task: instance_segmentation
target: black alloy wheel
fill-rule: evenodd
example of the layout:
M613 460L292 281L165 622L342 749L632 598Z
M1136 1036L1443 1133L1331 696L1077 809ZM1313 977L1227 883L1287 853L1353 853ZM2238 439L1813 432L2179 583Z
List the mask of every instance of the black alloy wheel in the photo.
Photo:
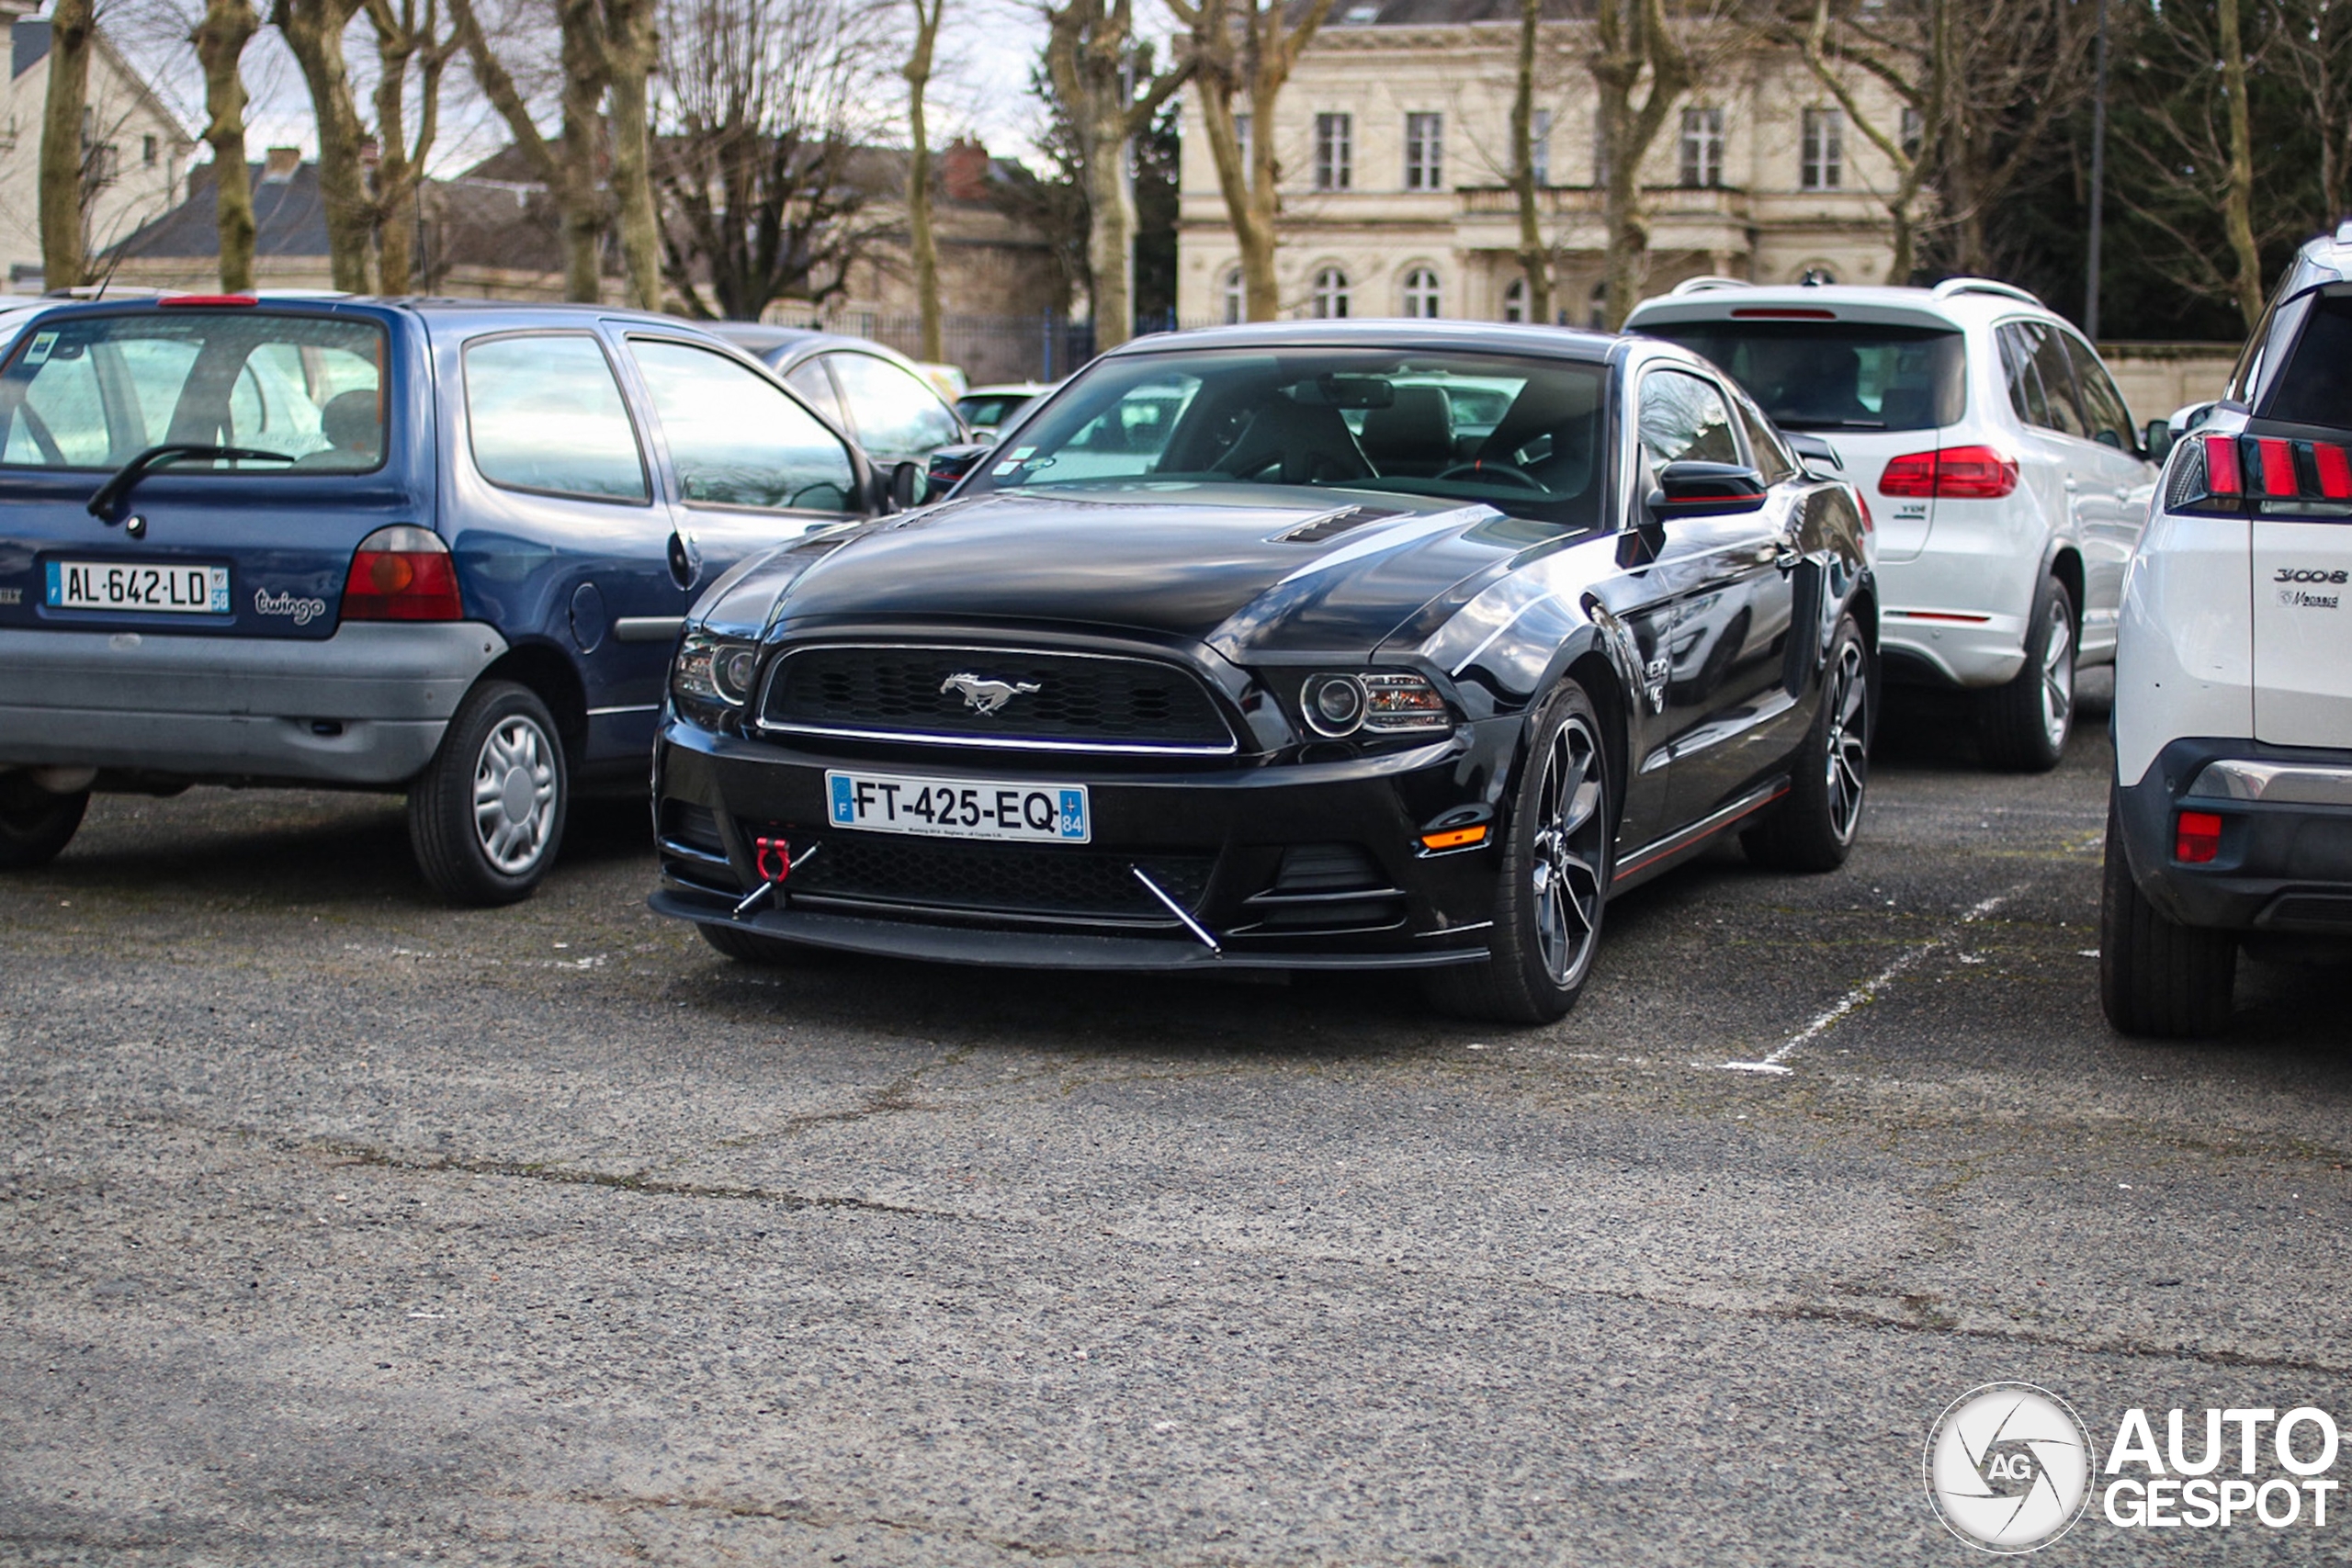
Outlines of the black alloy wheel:
M88 790L62 795L42 789L20 773L0 775L0 870L31 869L47 863L60 854L78 830L91 795Z
M2111 795L2106 839L2099 944L2099 990L2102 1008L2111 1026L2123 1034L2151 1038L2194 1038L2216 1035L2225 1030L2231 1016L2238 942L2234 932L2179 925L2158 909L2137 886L2120 835L2119 814Z
M1613 825L1607 763L1597 711L1584 690L1571 680L1556 690L1535 724L1505 835L1487 962L1434 970L1426 978L1426 991L1435 1007L1465 1019L1539 1025L1557 1021L1573 1007L1586 983L1600 936L1611 864Z
M546 705L531 690L512 682L490 681L470 692L453 718L433 761L409 788L408 817L413 851L426 879L440 894L457 903L481 906L512 903L528 897L549 870L560 843L568 810L568 768L557 726Z
M1859 629L1850 617L1840 617L1822 679L1820 705L1793 767L1789 793L1759 821L1741 833L1742 845L1751 861L1770 869L1804 873L1826 872L1842 864L1852 848L1862 815L1869 772L1869 747L1875 705L1870 683L1871 660Z

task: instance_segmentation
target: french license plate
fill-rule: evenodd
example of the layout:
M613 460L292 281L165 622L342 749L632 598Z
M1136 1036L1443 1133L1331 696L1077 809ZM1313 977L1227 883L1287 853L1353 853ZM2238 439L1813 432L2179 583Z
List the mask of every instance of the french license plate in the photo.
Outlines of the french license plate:
M230 572L228 567L52 559L46 562L46 604L51 608L219 615L230 614Z
M1045 783L988 782L828 771L826 780L830 821L833 827L963 839L1081 843L1091 841L1091 818L1086 786Z

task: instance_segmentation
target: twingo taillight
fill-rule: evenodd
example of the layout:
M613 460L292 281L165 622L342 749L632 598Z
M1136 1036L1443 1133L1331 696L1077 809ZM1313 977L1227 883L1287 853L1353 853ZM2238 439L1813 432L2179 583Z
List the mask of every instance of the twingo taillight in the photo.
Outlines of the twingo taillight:
M1911 499L1996 499L2009 495L2017 489L2020 470L2016 459L1989 446L1975 445L1902 455L1889 461L1877 486L1883 495Z
M363 540L355 552L340 611L344 620L400 621L455 621L462 618L462 606L451 557L445 543L432 530L404 524L379 529Z

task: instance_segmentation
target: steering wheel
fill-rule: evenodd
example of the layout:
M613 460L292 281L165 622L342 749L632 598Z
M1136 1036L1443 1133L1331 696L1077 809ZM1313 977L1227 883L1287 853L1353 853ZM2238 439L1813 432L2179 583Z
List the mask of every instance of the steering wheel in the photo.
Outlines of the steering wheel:
M1547 492L1547 487L1522 469L1502 463L1482 460L1457 464L1436 474L1433 478L1440 481L1460 478L1478 478L1498 477L1536 492Z

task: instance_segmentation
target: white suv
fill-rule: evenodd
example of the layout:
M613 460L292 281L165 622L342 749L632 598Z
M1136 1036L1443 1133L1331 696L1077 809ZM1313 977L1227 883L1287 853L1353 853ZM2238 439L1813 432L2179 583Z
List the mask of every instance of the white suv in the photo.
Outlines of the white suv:
M2352 220L2334 235L2305 244L2241 356L2222 401L2181 411L2158 506L2131 570L2122 615L2114 715L2116 776L2109 818L2100 948L2102 1003L2112 1024L2133 1035L2205 1035L2226 1023L2241 942L2343 957L2352 934Z
M2044 771L2058 763L2072 722L2075 667L2112 658L2123 579L2153 494L2162 425L2142 434L2092 345L2030 294L2000 282L1960 277L1930 288L1804 285L1770 288L1702 277L1636 307L1626 327L1686 344L1739 379L1784 431L1820 436L1874 513L1883 667L1889 683L1965 689L1975 695L1981 749L1996 767Z

